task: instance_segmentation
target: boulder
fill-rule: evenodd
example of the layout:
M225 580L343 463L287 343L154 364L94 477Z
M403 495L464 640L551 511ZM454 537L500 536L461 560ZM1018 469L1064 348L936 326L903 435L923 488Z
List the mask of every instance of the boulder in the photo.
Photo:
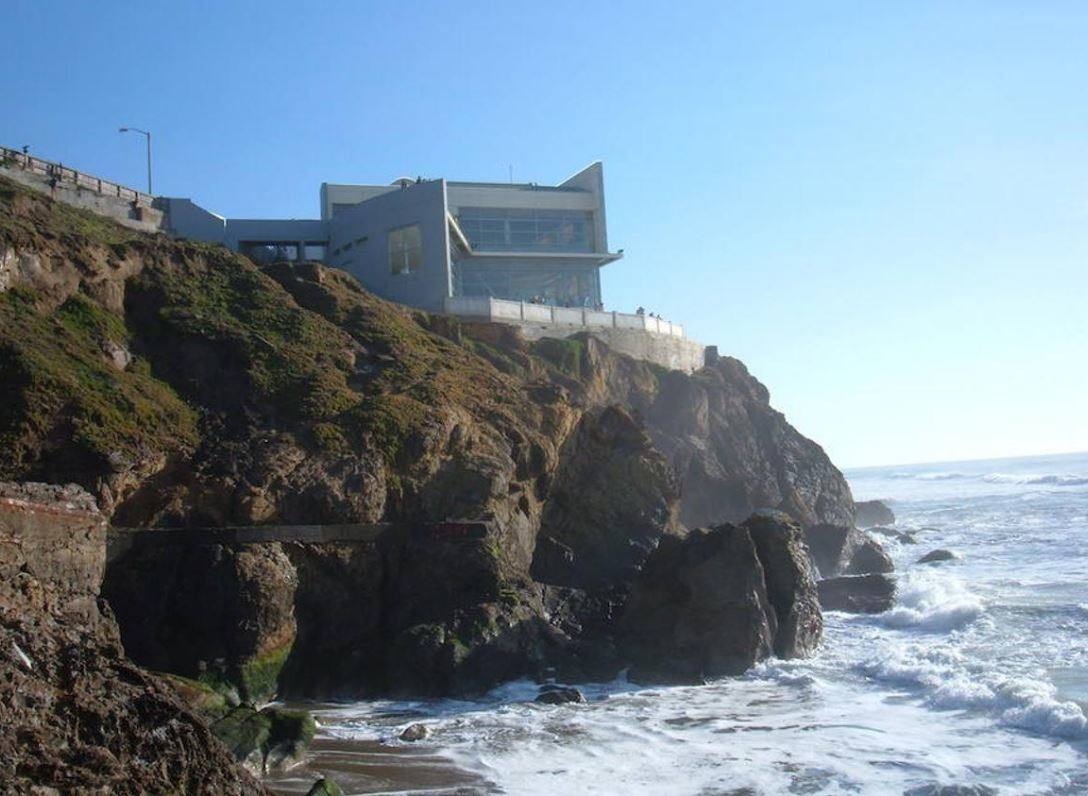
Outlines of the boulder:
M859 527L865 528L877 525L887 526L895 523L894 513L880 500L854 502L855 516L855 524Z
M739 674L779 649L786 655L804 654L814 646L822 628L799 529L768 518L755 518L748 524L695 530L684 538L664 537L635 581L620 623L620 645L623 656L630 662L629 679L642 683L665 682L698 683L714 677Z
M268 737L263 747L263 765L265 773L289 768L302 761L308 752L316 730L316 724L313 717L308 711L275 707L267 707L260 712L269 718L271 723Z
M955 553L946 549L936 549L919 558L916 563L923 564L936 563L958 559L960 557Z
M818 524L805 527L805 532L809 550L820 576L825 578L839 576L890 572L894 570L894 564L881 545L862 531L851 526Z
M398 736L401 741L413 742L425 739L429 733L427 726L421 723L413 723L404 729Z
M896 588L894 579L884 574L869 574L825 579L817 583L820 605L823 610L840 611L851 613L881 613L890 609L894 603Z
M272 718L247 705L241 705L233 709L211 725L211 730L238 761L250 771L259 775L263 770L263 747L268 743L272 722Z
M344 796L343 791L336 782L328 778L322 778L317 780L306 794L306 796Z
M587 700L579 689L572 687L565 687L553 685L546 685L541 687L541 691L534 701L538 703L553 705L572 703L583 703Z
M303 760L315 733L315 723L308 711L269 707L259 711L250 705L240 705L211 724L212 731L244 767L257 774L264 774L288 768Z
M125 553L109 562L102 590L120 623L125 650L136 662L153 669L236 688L242 701L254 703L272 698L277 692L279 674L296 639L295 603L297 573L279 544L251 545L159 542L153 534L142 534Z

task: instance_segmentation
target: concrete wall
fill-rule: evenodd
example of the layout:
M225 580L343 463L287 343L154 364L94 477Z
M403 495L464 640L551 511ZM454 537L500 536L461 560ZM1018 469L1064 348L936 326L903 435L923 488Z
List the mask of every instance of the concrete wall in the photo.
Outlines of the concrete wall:
M446 214L446 185L443 179L410 185L373 197L364 204L347 210L328 222L330 233L326 263L350 272L369 290L386 299L433 311L443 311L445 300L451 293L451 277L449 263L449 235ZM419 223L422 237L422 266L416 273L392 274L389 263L388 234L391 229Z
M327 222L320 220L265 220L227 219L224 242L232 249L238 250L240 243L249 241L264 242L277 242L287 244L301 242L326 242L329 238L329 230Z
M399 185L383 186L376 186L322 183L320 190L321 218L327 220L333 218L333 205L354 205L383 194L401 189Z
M176 198L164 197L159 200L166 212L166 222L170 231L174 234L192 240L223 243L226 239L226 219L203 208L186 198Z
M606 215L605 206L603 178L603 164L598 160L562 183L561 187L575 188L585 191L592 195L596 206L596 211L594 215L596 231L597 251L608 252Z
M114 196L100 194L88 188L62 181L54 185L51 178L15 167L0 166L0 174L32 189L50 196L58 201L108 217L128 227L145 232L163 231L165 226L164 214L161 210L143 205L136 205L132 201Z

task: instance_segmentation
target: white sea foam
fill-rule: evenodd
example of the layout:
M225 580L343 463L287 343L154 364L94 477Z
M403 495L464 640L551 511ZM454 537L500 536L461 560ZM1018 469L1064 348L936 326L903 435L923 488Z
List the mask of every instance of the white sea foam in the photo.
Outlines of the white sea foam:
M982 480L989 483L1035 485L1048 485L1071 486L1088 485L1088 477L1080 475L1068 474L1053 474L1023 475L996 473L992 473L982 476Z
M909 628L933 632L946 632L963 627L977 619L985 610L984 602L969 591L959 579L944 572L916 571L901 576L897 584L896 603L892 609L877 616L875 620L891 628Z

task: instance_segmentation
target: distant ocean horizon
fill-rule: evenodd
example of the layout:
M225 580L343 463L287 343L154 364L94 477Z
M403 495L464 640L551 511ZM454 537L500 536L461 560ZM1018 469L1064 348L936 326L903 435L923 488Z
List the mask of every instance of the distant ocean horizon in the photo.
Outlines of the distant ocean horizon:
M971 465L984 462L1015 462L1021 460L1029 460L1088 456L1088 449L1075 451L1066 451L1054 453L1036 453L994 457L993 456L945 459L937 459L920 461L857 465L841 466L842 472L859 472L896 467L904 468L923 467L935 465L953 465L960 464Z

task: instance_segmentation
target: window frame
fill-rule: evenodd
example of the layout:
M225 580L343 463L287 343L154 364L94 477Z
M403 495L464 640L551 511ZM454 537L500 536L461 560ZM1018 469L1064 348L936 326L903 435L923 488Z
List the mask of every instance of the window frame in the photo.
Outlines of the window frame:
M403 276L417 273L422 270L423 262L423 238L421 225L417 222L387 229L387 257L390 276ZM414 229L418 242L414 244L400 243L400 236Z

